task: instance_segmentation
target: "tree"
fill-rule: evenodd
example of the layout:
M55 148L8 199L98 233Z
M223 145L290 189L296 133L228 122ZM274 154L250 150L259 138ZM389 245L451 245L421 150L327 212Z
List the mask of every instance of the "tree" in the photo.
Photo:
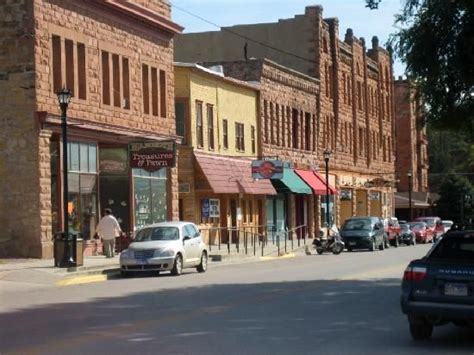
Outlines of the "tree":
M440 197L437 203L437 213L441 218L455 221L457 223L467 222L474 217L473 209L474 189L471 183L464 177L454 175L450 175L441 186L439 191Z
M467 138L473 141L474 121L474 0L406 0L401 12L396 17L396 23L399 27L399 31L391 36L389 43L393 48L395 53L406 65L406 74L419 88L419 92L426 105L426 120L437 127L460 131L467 133ZM367 8L376 9L382 0L366 0Z

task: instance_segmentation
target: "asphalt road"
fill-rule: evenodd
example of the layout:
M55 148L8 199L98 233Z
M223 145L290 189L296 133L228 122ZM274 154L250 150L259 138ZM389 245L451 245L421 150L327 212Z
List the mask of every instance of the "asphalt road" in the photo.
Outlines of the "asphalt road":
M165 275L112 280L100 283L26 290L0 294L0 354L348 354L474 354L474 333L449 325L436 328L432 340L418 343L411 340L406 321L399 307L400 278L408 261L425 254L429 246L419 245L415 247L391 248L385 251L344 253L340 255L311 255L279 260L213 267L203 275L190 270L178 278Z

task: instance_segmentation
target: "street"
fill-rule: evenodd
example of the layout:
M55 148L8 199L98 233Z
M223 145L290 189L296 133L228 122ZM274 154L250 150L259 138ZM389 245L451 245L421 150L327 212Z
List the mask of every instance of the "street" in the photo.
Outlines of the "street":
M430 246L418 245L414 247L391 248L382 252L345 252L338 256L330 254L305 256L301 254L294 258L227 265L211 266L205 274L199 274L193 270L186 270L181 277L161 276L146 276L73 286L26 289L22 292L2 291L0 303L0 354L277 354L474 354L474 339L472 332L450 325L436 328L430 341L415 343L409 335L407 322L399 307L400 278L408 261L424 255Z

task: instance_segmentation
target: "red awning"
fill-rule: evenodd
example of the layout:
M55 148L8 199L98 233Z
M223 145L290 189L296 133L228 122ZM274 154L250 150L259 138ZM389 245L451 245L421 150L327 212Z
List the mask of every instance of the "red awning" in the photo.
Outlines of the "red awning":
M337 193L337 189L333 187L329 184L328 183L329 193L331 195L336 195ZM326 181L321 175L316 172L313 173L319 178L326 186Z
M310 186L313 191L314 195L326 195L326 184L324 179L318 174L312 171L307 170L295 169L295 172ZM337 191L329 185L329 195L333 195L337 193Z
M195 154L195 158L198 163L214 193L218 193L235 194L239 193L265 195L275 195L276 192L270 180L254 180L251 175L251 160Z

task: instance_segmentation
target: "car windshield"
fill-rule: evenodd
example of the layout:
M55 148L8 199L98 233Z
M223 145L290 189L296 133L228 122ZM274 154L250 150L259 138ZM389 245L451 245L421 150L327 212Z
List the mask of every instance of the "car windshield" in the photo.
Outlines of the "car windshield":
M416 222L414 223L409 223L410 229L422 229L426 227L426 224L423 222Z
M442 222L443 226L447 227L451 227L453 223L454 222L448 222L444 221Z
M138 232L134 240L135 242L156 241L160 241L179 240L179 231L177 227L168 227L162 226L160 227L152 227L143 229Z
M410 230L409 229L409 226L407 224L404 224L400 225L401 230L406 231Z
M455 237L449 237L443 238L429 256L428 258L432 259L455 260L457 262L463 262L474 263L474 233L473 237L469 238Z
M420 219L420 221L422 221L427 224L428 227L433 227L435 224L435 219L431 218L432 219L428 218L424 218L426 219Z
M371 229L371 225L370 221L366 220L349 220L344 223L344 224L342 229L347 231L350 230L369 230Z

